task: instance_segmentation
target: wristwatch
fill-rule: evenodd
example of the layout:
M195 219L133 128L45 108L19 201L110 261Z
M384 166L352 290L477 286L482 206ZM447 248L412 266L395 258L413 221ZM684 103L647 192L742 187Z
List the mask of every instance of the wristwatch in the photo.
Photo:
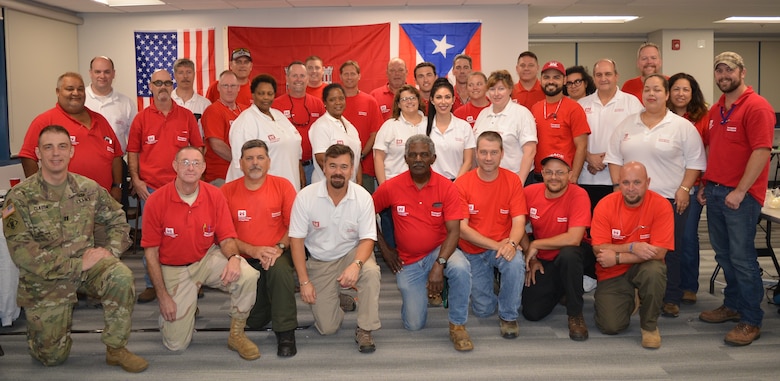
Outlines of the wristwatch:
M442 266L446 267L447 263L447 259L442 257L438 257L436 260L437 263L442 265Z
M354 263L360 268L358 269L362 269L364 262L360 260L355 260Z
M284 251L286 247L282 242L280 242L276 244L277 247Z

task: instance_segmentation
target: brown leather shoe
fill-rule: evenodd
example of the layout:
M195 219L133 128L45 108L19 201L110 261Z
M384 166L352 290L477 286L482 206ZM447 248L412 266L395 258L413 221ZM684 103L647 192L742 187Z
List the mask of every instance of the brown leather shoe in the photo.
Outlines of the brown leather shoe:
M584 341L588 339L589 335L587 327L584 320L583 314L580 314L576 316L569 316L568 319L569 335L571 340L578 341Z
M700 312L699 319L705 322L712 323L722 323L728 321L733 321L738 322L741 318L740 314L736 311L730 309L724 305L722 305L714 310Z
M740 322L732 330L728 332L724 339L725 343L734 346L745 346L760 338L760 329L759 327Z
M372 353L375 351L376 347L370 331L364 330L357 326L355 333L355 340L358 345L358 350L362 353Z
M428 300L428 307L441 307L443 304L443 299L441 294L437 294L433 295L429 295Z
M697 300L697 296L696 292L692 291L685 290L684 292L683 290L682 303L684 304L691 305L695 304Z
M355 311L356 309L356 302L354 298L350 295L344 293L340 293L339 296L340 307L344 312L348 312Z
M147 303L156 300L156 294L155 289L156 288L152 287L150 288L146 288L142 293L138 295L137 302L140 303Z
M656 349L660 348L661 344L661 338L660 333L658 327L653 331L649 331L642 329L641 330L642 339L641 344L643 348L650 349Z
M460 351L469 351L473 350L473 344L465 327L465 325L456 325L450 322L449 325L449 330L450 338L454 345L455 350Z
M518 337L519 333L519 326L516 320L508 321L502 320L504 319L499 318L500 333L503 338L509 339L513 339Z
M663 307L662 308L661 314L666 317L677 317L679 316L679 312L680 310L679 305L672 303L664 303Z

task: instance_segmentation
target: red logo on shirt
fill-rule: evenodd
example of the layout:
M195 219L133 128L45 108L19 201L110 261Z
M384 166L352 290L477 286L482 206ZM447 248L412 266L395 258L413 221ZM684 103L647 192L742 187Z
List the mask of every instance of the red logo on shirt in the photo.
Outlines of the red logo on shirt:
M73 144L74 146L79 144L79 143L76 138L76 136L71 135L70 138L72 146Z
M275 136L276 135L270 134L269 133L268 138L269 142L274 143L278 142L279 140L280 139Z
M396 211L399 216L408 216L408 214L405 209L405 207L406 206L400 205L396 207Z
M398 146L404 145L404 143L403 139L396 139L396 145L400 145Z
M239 222L247 222L251 221L251 217L248 216L246 210L238 210L237 213L237 218Z
M148 135L146 140L146 144L156 144L158 141L155 135Z
M319 228L320 224L319 221L312 221L312 225L316 228Z
M538 211L537 209L532 207L533 208L529 208L529 214L530 218L536 219L540 218L538 215Z

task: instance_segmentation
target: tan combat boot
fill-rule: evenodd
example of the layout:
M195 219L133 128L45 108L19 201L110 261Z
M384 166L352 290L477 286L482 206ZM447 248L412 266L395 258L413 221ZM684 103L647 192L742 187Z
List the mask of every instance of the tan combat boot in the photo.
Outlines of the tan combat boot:
M473 344L467 331L466 330L465 325L456 325L450 322L449 325L449 331L451 340L454 344L454 348L458 351L471 351L473 348Z
M106 359L106 364L114 366L119 365L124 370L128 372L135 373L142 372L149 366L147 361L131 352L124 347L120 348L112 348L107 346Z
M239 353L240 357L246 360L254 360L260 357L261 355L257 346L246 337L245 332L246 319L240 319L232 318L228 342L228 348Z

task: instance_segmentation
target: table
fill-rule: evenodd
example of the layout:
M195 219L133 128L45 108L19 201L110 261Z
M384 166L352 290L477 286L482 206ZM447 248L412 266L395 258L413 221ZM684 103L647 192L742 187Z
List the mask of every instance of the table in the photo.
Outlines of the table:
M756 248L758 258L759 257L770 257L772 260L778 275L780 275L780 265L774 252L771 242L772 223L780 223L780 208L776 208L762 207L762 208L758 223L760 228L761 221L766 221L766 228L761 228L765 233L766 248ZM713 273L710 279L709 290L710 294L714 294L714 286L716 278L721 268L720 265L716 265Z

